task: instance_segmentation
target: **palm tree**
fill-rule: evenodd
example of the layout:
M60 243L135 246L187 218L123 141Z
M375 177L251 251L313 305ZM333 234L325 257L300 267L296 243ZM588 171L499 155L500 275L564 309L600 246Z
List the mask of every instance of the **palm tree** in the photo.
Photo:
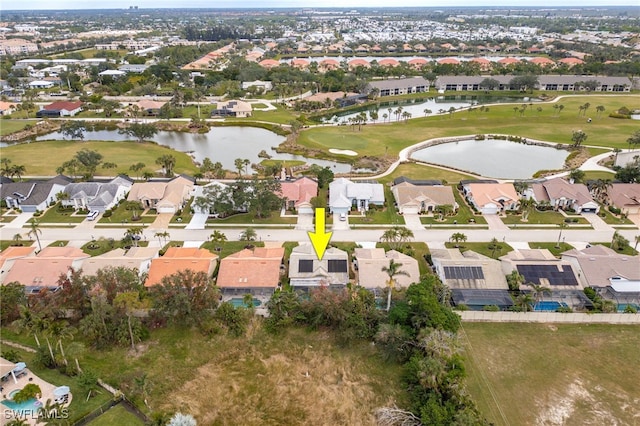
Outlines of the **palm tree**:
M20 233L16 233L13 237L13 239L14 243L11 245L19 246L23 245L22 244L23 237L22 236Z
M71 339L74 333L74 329L69 326L68 322L64 321L56 321L51 323L48 329L48 334L55 339L57 339L57 345L60 349L60 352L63 358L65 365L69 365L65 355L62 343L62 339L66 338Z
M638 245L640 242L640 235L636 235L634 238L635 243L634 248L634 250L638 251L637 250Z
M143 228L138 226L134 226L136 227L131 227L126 230L125 233L125 237L131 238L131 239L133 243L134 247L137 247L139 238L135 238L135 236L139 236L143 234Z
M553 294L551 288L543 286L539 284L531 283L533 282L529 282L525 284L529 286L532 288L532 296L534 300L534 306L536 306L543 298L545 294L549 295Z
M13 165L11 168L11 177L17 177L18 180L21 180L21 178L25 173L27 168L23 165Z
M242 172L244 168L244 160L240 158L238 158L234 160L234 164L238 174L239 179L241 176L242 178Z
M617 231L615 231L612 237L611 245L611 249L620 251L624 249L624 247L628 246L629 245L629 241L622 235Z
M28 233L27 234L30 238L34 236L36 238L38 246L38 251L42 251L41 243L39 237L41 234L42 236L42 231L39 226L39 222L35 219L33 219L33 220L30 224L30 229Z
M517 306L524 312L531 311L532 307L533 299L530 293L523 293L516 298L516 306Z
M450 241L452 241L455 243L455 247L458 248L460 242L464 242L467 241L467 237L465 234L459 232L453 233L450 238Z
M597 114L598 118L601 114L601 113L605 111L605 107L601 105L599 105L595 107Z
M507 281L508 285L510 291L519 291L521 285L524 283L525 277L518 272L515 268L510 274L506 276Z
M227 241L227 238L225 234L220 231L216 230L209 236L210 240L214 243L221 243Z
M390 311L392 293L395 283L395 277L399 275L410 276L407 272L400 269L403 265L400 263L396 263L392 258L388 267L384 266L380 269L384 272L389 276L387 283L388 287L387 302L386 312Z
M431 111L433 110L428 109L424 109L423 111L425 115L425 117L433 112Z
M257 235L256 231L252 228L248 226L240 235L240 241L255 241Z
M159 241L160 244L162 244L161 242L161 238L166 244L166 240L170 237L170 235L167 230L162 232L155 232L154 237L157 237Z

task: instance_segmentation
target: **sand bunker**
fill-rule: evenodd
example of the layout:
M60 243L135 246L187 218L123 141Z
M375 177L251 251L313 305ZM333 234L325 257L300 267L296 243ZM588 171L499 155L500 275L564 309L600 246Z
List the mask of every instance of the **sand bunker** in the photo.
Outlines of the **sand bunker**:
M350 150L333 149L329 149L329 152L335 154L351 156L357 156L358 154L357 152Z

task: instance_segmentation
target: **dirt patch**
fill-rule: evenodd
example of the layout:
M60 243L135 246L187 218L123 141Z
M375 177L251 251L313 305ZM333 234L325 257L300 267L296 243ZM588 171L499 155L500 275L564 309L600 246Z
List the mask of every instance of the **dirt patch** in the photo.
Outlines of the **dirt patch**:
M567 421L572 415L576 409L577 402L582 400L592 402L594 397L584 387L582 382L578 378L568 386L564 394L552 393L549 397L550 402L545 405L541 410L534 424L546 426L565 425Z
M164 409L180 409L193 414L201 424L242 425L276 425L285 424L330 425L342 424L357 425L374 425L373 411L380 406L394 403L392 396L381 397L380 393L374 390L384 386L359 369L350 359L315 349L310 345L291 347L284 353L264 353L256 351L228 353L224 361L217 363L209 363L199 368L196 378L184 384L173 393L172 400Z

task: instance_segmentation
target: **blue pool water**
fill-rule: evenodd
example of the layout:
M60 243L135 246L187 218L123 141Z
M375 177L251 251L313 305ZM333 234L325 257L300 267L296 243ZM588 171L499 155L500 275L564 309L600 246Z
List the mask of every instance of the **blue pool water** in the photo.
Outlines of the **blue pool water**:
M617 312L621 313L624 312L628 305L634 308L638 311L640 312L640 305L631 303L632 304L618 304L617 308Z
M42 405L38 400L34 399L30 399L21 403L17 403L9 400L2 400L1 404L14 411L22 413L28 412L36 413Z
M568 307L567 303L562 302L550 301L541 301L536 304L533 311L555 312L558 308L563 307Z
M228 301L235 307L246 307L242 298L233 298ZM254 298L253 301L253 306L256 307L260 306L263 303L259 300Z

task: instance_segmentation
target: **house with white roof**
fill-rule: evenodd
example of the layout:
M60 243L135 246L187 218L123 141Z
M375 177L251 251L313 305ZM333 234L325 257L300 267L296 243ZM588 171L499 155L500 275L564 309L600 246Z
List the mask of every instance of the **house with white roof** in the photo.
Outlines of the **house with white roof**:
M66 186L63 192L66 196L61 202L63 206L71 206L78 209L96 210L102 212L113 207L126 196L133 184L132 180L119 176L108 182L91 182L71 183Z
M355 265L357 265L358 279L358 285L373 291L386 288L389 280L389 275L383 269L383 267L389 267L391 261L400 264L399 270L407 274L394 276L395 288L405 288L412 284L420 281L420 274L417 260L409 256L394 250L390 250L386 252L383 248L356 248L354 251Z
M384 188L382 184L369 182L353 182L344 178L338 178L331 182L329 186L329 208L331 213L348 213L353 207L359 211L368 211L370 204L379 205L384 205Z

